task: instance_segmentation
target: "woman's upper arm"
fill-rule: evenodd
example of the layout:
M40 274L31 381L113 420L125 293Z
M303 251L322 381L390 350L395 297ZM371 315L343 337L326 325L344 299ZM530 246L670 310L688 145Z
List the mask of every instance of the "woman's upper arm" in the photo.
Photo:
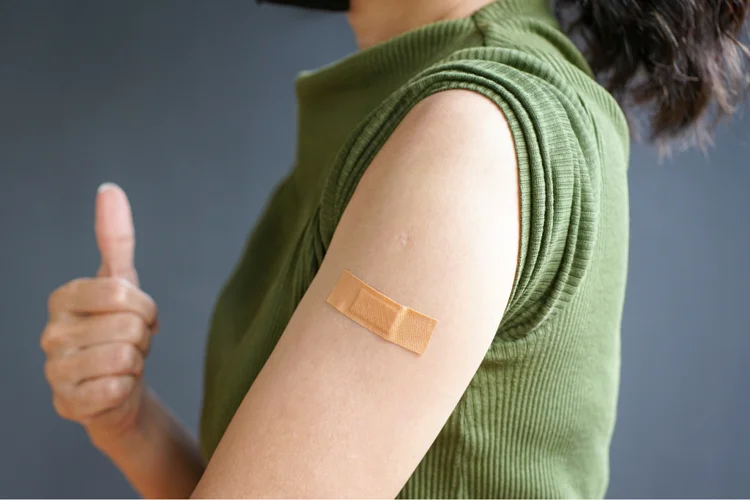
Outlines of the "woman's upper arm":
M492 101L466 90L449 90L425 98L408 113L366 170L338 225L323 263L270 357L236 413L193 496L202 497L394 497L409 478L454 409L492 342L513 286L519 247L519 211L518 176L513 141L503 114ZM368 331L326 303L327 298L345 269L393 300L438 320L425 354L417 355Z

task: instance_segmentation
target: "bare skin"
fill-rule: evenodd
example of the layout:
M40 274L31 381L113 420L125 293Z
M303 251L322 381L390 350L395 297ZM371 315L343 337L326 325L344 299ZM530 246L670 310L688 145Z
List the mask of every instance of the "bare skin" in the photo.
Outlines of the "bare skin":
M141 495L152 498L205 497L393 497L398 493L444 424L486 352L510 293L518 250L518 208L515 154L506 121L493 102L465 91L447 91L427 99L408 114L361 181L345 213L321 269L303 299L268 362L247 395L208 466L202 463L196 443L147 387L143 374L148 347L158 325L156 304L139 287L133 259L135 241L130 208L125 194L117 187L104 188L96 198L96 231L102 262L98 277L70 282L51 294L49 320L41 339L48 360L45 368L59 415L84 425L94 445L112 460ZM369 281L371 285L439 321L429 350L416 365L411 354L333 313L324 300L344 267ZM468 15L489 0L353 0L349 19L363 48L429 22ZM382 425L404 414L423 416L416 428ZM371 380L350 376L357 370L391 374ZM321 391L325 380L342 380L337 392ZM302 439L291 439L296 429L313 429ZM440 234L463 234L462 238L439 238ZM331 357L342 348L348 349L345 357ZM296 391L307 397L283 398ZM399 380L414 380L407 388ZM305 379L306 387L292 382ZM392 8L400 14L395 23Z
M483 359L495 335L511 291L519 247L518 181L513 145L504 116L492 102L470 91L450 90L425 98L408 113L366 170L346 208L321 265L270 356L236 412L192 497L197 498L394 498L403 487L449 418ZM325 300L345 268L386 296L438 320L426 352L420 356L375 335L329 306Z
M347 14L348 22L354 31L359 49L364 49L421 26L438 21L466 17L494 0L351 0L350 9Z
M101 264L96 277L76 279L59 287L49 297L49 319L41 337L41 345L47 356L45 374L53 392L53 405L61 417L83 424L93 444L112 460L142 495L153 498L184 497L189 496L204 470L195 442L145 385L143 373L151 339L157 327L157 307L152 298L140 289L133 259L135 242L131 210L126 196L119 187L110 185L101 188L96 200L95 233L101 256Z

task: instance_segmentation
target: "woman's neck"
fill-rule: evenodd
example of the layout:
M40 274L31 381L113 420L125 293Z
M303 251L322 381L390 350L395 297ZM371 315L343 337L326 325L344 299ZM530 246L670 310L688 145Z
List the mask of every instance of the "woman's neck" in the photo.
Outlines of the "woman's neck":
M459 18L468 16L480 8L497 0L351 0L350 10L347 15L350 24L355 34L359 48L364 49L393 37L424 25L444 20Z

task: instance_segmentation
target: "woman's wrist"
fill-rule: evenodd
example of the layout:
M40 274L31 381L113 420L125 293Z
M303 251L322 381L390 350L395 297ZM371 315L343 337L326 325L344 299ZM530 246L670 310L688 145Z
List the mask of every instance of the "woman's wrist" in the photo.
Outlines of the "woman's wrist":
M123 431L101 439L91 439L95 446L112 461L117 468L125 475L134 488L146 498L188 497L198 482L204 470L204 464L196 442L175 416L170 412L150 389L144 388L139 414L133 425Z
M86 429L90 440L97 449L110 458L114 460L123 454L138 452L143 443L147 443L155 428L161 427L154 420L160 418L160 413L164 413L161 403L152 391L144 385L140 390L137 402L138 408L132 420L120 423L116 428L103 429L91 428Z

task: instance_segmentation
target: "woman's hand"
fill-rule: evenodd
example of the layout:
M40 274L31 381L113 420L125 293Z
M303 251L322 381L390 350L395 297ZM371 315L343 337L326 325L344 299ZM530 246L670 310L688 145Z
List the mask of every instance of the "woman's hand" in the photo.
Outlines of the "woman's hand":
M41 337L41 346L47 356L45 375L52 389L54 407L62 417L83 424L96 447L103 448L128 434L138 422L146 393L142 375L151 337L155 330L157 311L154 301L138 287L138 278L133 266L134 234L130 206L123 192L114 185L104 185L98 193L96 207L96 237L102 259L97 278L75 279L58 288L49 296L49 319Z
M46 355L45 374L53 392L54 407L61 417L81 423L86 429L95 445L102 446L108 441L125 435L137 422L144 395L142 376L156 314L156 307L152 299L124 278L99 277L91 279L76 279L55 290L49 298L49 320L42 335L41 344Z
M42 335L41 344L47 356L45 373L52 389L55 409L62 417L81 423L86 429L94 445L112 461L141 495L147 498L184 498L190 495L205 469L197 444L191 435L148 388L143 379L144 361L149 349L151 337L157 329L157 309L153 300L140 289L134 262L135 241L131 209L125 193L116 185L104 184L97 195L95 233L101 256L101 265L96 278L76 279L58 288L49 296L49 320Z

